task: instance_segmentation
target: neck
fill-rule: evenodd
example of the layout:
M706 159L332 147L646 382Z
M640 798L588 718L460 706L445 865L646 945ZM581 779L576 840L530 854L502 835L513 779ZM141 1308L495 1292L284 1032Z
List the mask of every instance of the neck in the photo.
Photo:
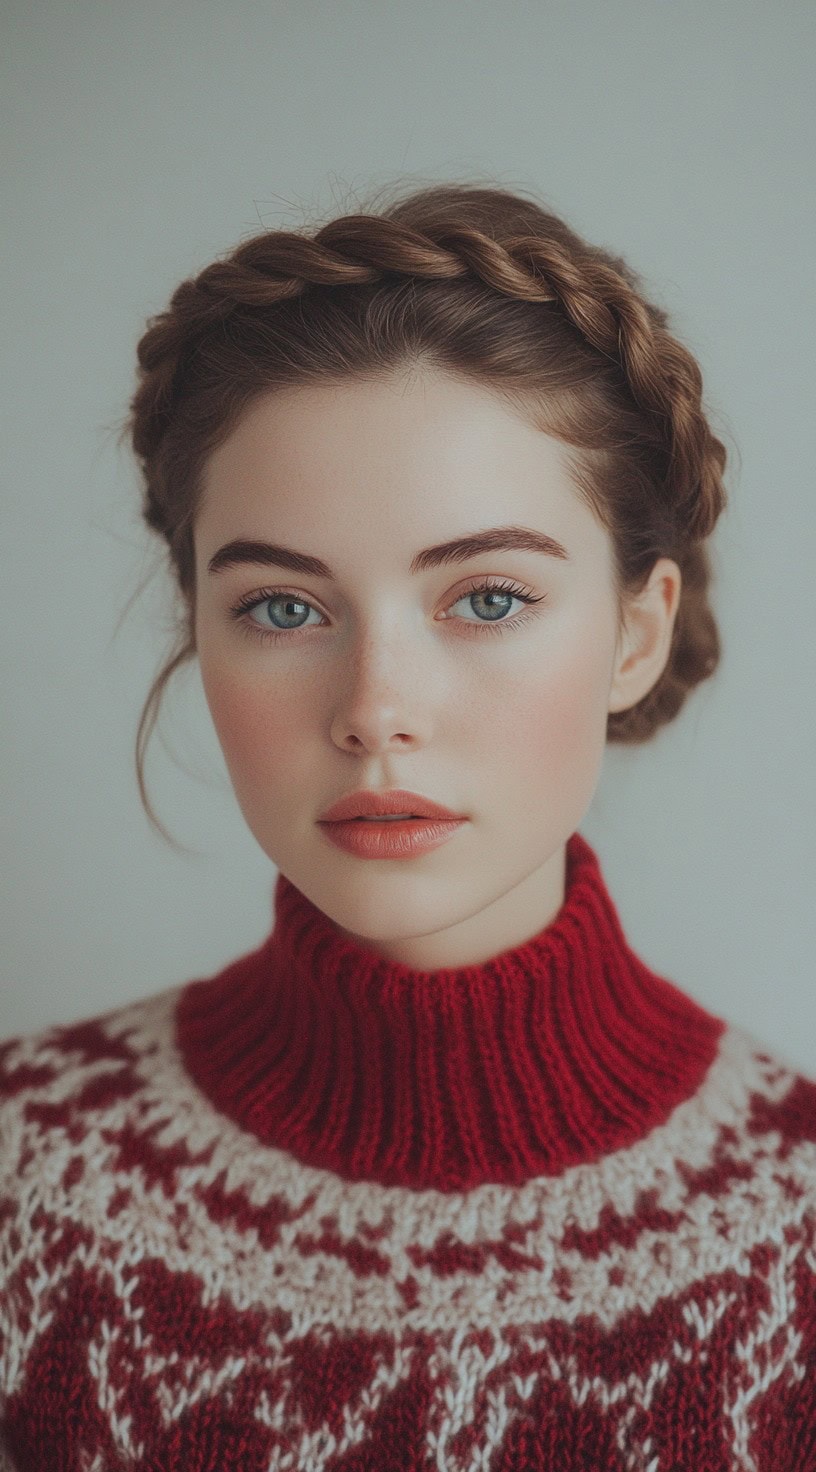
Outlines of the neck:
M553 920L560 910L565 897L566 845L562 845L545 864L532 872L526 879L467 919L442 931L416 937L372 940L338 926L339 933L371 954L402 965L411 970L427 973L483 966L498 955L518 947L518 937L530 938Z
M176 1008L177 1041L188 1071L218 1108L266 1143L346 1178L456 1192L490 1182L516 1185L533 1176L551 1176L629 1145L666 1119L676 1105L695 1091L714 1058L724 1024L642 962L628 946L593 850L577 832L566 846L565 901L552 921L530 940L479 964L423 972L375 954L325 916L280 873L276 885L275 928L262 946L212 978L187 985Z

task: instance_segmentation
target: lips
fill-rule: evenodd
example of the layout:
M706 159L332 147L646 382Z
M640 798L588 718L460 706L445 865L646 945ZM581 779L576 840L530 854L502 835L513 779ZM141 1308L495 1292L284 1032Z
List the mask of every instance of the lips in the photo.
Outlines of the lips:
M353 819L320 823L327 840L357 859L382 862L401 861L417 858L448 842L465 823L466 819L407 819L390 823L385 821L365 821Z
M434 819L438 821L462 821L462 815L422 795L403 789L378 790L372 789L361 789L340 799L324 812L318 821L330 823L366 818Z

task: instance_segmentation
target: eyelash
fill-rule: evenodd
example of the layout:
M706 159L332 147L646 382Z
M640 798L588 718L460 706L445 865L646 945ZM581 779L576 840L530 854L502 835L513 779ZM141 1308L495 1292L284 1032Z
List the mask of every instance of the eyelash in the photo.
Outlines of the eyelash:
M230 608L230 616L235 619L241 633L252 639L259 638L263 641L278 642L282 640L292 640L307 631L305 629L281 630L262 629L249 615L253 609L278 597L287 597L310 608L314 607L308 601L283 589L264 589L257 593L246 595ZM510 581L478 580L457 595L450 607L474 593L497 591L511 594L527 605L532 605L544 602L547 595L537 596ZM501 633L518 628L536 615L526 612L508 620L470 625L477 633Z

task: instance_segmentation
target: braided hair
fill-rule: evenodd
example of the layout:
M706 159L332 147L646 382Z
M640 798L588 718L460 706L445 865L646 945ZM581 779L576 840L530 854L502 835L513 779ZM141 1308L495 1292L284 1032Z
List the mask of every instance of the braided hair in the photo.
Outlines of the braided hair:
M645 298L641 280L622 258L584 240L561 218L508 189L447 184L414 191L381 209L343 215L314 230L263 230L176 287L165 310L150 318L137 347L138 381L123 428L142 470L144 522L164 540L179 596L174 646L147 694L135 742L140 797L151 821L167 837L151 808L144 785L144 757L166 684L177 668L194 657L195 564L193 534L206 461L256 398L277 388L389 373L409 363L423 363L488 386L524 411L536 426L567 444L576 490L611 535L620 628L626 597L641 591L657 558L674 558L683 577L667 665L651 690L631 708L608 713L608 741L642 743L677 714L693 687L713 674L720 659L720 639L709 601L711 568L705 543L727 501L723 481L727 450L711 429L702 405L702 374L695 358L668 329L668 313Z

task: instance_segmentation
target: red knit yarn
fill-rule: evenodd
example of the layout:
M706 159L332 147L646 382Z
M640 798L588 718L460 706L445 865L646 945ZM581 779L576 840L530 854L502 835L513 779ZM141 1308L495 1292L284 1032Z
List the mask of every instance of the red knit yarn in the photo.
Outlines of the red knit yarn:
M351 1179L459 1191L488 1181L511 1184L596 1158L638 1139L695 1090L713 1060L724 1024L643 964L628 946L593 850L578 832L568 842L564 904L553 922L527 943L479 966L424 972L382 959L347 936L283 876L277 876L275 928L265 944L215 978L188 985L177 1008L177 1038L187 1069L218 1108L262 1140Z

